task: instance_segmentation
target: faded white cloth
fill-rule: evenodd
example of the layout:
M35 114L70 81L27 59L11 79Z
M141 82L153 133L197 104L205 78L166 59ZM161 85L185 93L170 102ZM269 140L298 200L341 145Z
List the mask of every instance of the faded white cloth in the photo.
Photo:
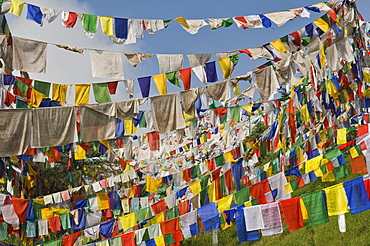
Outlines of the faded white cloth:
M19 219L17 215L14 210L13 204L8 204L1 207L0 206L0 210L2 214L4 221L9 224L14 225L19 225Z
M147 125L147 128L150 130L155 130L154 126L153 115L151 111L145 111L144 114Z
M176 193L174 193L170 195L165 198L166 203L169 209L171 209L176 206Z
M90 207L92 210L93 211L98 211L98 204L97 197L92 197L88 199L89 201Z
M173 131L179 129L185 128L185 123L180 105L180 101L177 92L172 94L157 96L153 97L152 100L151 105L155 129L161 134Z
M232 51L230 52L224 52L216 53L216 56L218 60L222 59L235 55L239 53L238 51Z
M293 65L292 67L291 58L289 57L286 58L274 64L275 72L276 70L276 76L278 80L279 84L284 85L290 85L294 84L295 80L295 71Z
M91 238L96 236L99 233L100 225L97 225L89 228L87 228L84 230L84 234L86 237L91 239Z
M200 65L202 66L192 67L192 69L193 73L197 76L200 81L201 82L205 84L207 84L207 79L205 70L204 65Z
M190 113L194 111L195 107L194 106L196 101L203 92L204 88L205 87L199 87L201 88L196 88L180 92L182 105L183 108L186 113Z
M0 193L0 206L3 206L6 199L8 195Z
M238 76L234 78L230 79L231 84L232 83L236 83L240 81L249 81L247 82L252 83L252 73L251 71L249 72L244 75Z
M209 24L202 19L199 20L186 20L188 26L184 25L180 22L179 23L184 30L191 34L197 34L200 28L201 28L208 25Z
M101 103L103 104L90 105L86 105L80 106L81 131L80 132L82 141L88 142L92 141L112 139L115 137L116 120L115 118L116 114L115 105L114 103Z
M1 117L0 126L0 142L3 143L0 149L0 156L5 156L20 155L24 153L28 148L30 144L31 138L31 123L32 113L30 109L8 109L4 110L0 110L0 119Z
M85 50L84 48L80 48L78 47L65 45L55 44L56 47L65 49L66 50L82 54L84 54L84 50Z
M123 212L124 214L129 213L130 213L130 204L129 206L130 199L128 198L124 198L126 199L121 199L121 203Z
M41 236L48 235L48 219L42 219L38 220L38 235Z
M102 190L102 188L99 182L94 182L92 185L93 190L94 192L98 192Z
M270 177L267 177L272 191L276 189L278 189L277 196L276 194L275 200L277 201L291 198L291 194L286 194L285 191L284 186L287 182L286 178L283 172L282 172Z
M197 210L194 210L181 216L180 217L180 222L182 227L188 227L193 224L197 223Z
M262 205L261 207L264 229L262 229L262 236L268 236L276 234L281 233L283 232L282 223L279 206L280 205L276 202L272 202L274 203L270 203Z
M154 55L152 54L135 53L124 53L124 54L129 62L133 67L136 67L138 63L143 61L144 60L152 57Z
M16 37L12 37L13 53L13 69L21 71L39 73L46 73L47 49L47 43Z
M118 79L123 79L123 72L122 57L120 52L105 51L89 49L90 59L92 72L92 76L94 77L98 77Z
M163 20L144 20L144 22L146 29L148 33L149 34L153 34L157 31L165 28L165 25Z
M346 225L345 214L339 214L338 217L338 221L339 231L343 233L346 232Z
M139 112L139 106L144 103L147 99L148 98L143 98L145 99L137 99L125 101L115 102L116 112L116 118L128 120L133 118L136 117Z
M237 24L238 28L242 28L240 27L247 28L263 28L262 21L259 15L250 15L246 16L243 16L245 20L245 22L237 19L234 17L233 19L236 24Z
M209 61L212 55L213 54L188 54L187 56L189 61L190 67L197 67L203 65Z
M132 153L132 138L130 137L123 137L124 144L123 153L125 158L128 159L132 159L133 154Z
M37 108L33 109L33 126L32 143L32 147L39 148L39 147L60 146L75 142L77 142L76 115L74 107L50 107L48 108Z
M133 39L132 43L133 42L136 42L136 38L138 38L142 39L144 36L144 30L142 25L142 21L144 20L138 19L129 19L128 34L128 39Z
M175 54L171 55L163 54L157 54L157 57L159 65L160 74L177 71L182 69L183 67L184 59L182 54Z
M61 10L58 10L45 7L40 7L41 11L43 15L42 25L43 24L46 22L50 23L54 21L59 15L61 12Z
M341 68L341 66L339 58L338 51L336 45L332 45L326 48L326 55L327 63L330 70L335 73Z
M276 92L279 85L278 86L278 81L275 73L272 66L268 66L268 67L255 71L254 74L256 82L256 86L261 94L262 100L267 100Z
M190 232L190 227L182 227L181 229L183 236L184 239L188 239L188 238L192 237L191 230Z
M308 53L311 59L317 58L316 57L316 56L320 50L323 44L322 43L319 37L317 37L306 47L308 51Z
M4 34L0 34L0 55L3 60L5 64L5 72L9 73L11 74L13 70L13 65L12 67L13 59L13 51L12 46L8 45L7 46L8 39L6 35Z
M136 244L139 245L143 242L144 244L146 243L144 242L143 241L143 237L145 233L147 228L143 228L135 231Z
M149 206L149 202L148 197L141 197L140 200L140 205L141 209L145 208Z
M228 81L224 81L222 82L221 82L213 84L206 86L206 96L220 102L225 102L229 100L230 98L230 89Z
M218 29L218 28L222 27L222 24L224 20L228 20L230 18L222 18L212 19L210 18L206 20L209 22L210 28L212 30Z
M291 9L290 12L291 10L294 14L299 16L303 18L310 18L310 12L309 12L304 8L297 8L295 9Z
M308 58L302 50L299 51L293 54L293 61L299 68L302 75L305 76L309 71L310 66L311 66L310 62Z
M262 58L265 58L271 60L273 59L273 57L271 53L264 47L262 46L258 46L260 47L251 48L247 50L250 52L250 57L253 61L254 60Z
M86 216L86 228L92 227L100 224L101 222L101 217L102 219L101 212L99 211L93 211L96 213L87 213Z
M126 86L126 91L130 98L132 98L134 94L134 87L133 85L134 79L127 79L129 80L124 80L125 88Z
M296 17L295 13L292 11L280 11L282 12L277 12L265 14L263 14L267 17L273 22L277 25L280 26L284 25L287 21Z
M45 195L44 197L44 201L45 205L52 204L53 202L53 200L52 195Z
M345 38L339 41L335 44L340 55L344 60L350 63L353 63L355 60L355 58L353 54L353 50L347 37L345 37Z
M260 229L264 229L264 221L263 221L261 205L257 205L255 206L247 207L243 208L245 219L246 227L247 231L252 231Z
M154 225L147 227L148 232L149 236L150 239L151 237L151 239L156 237L162 235L162 233L161 229L160 224L154 224Z

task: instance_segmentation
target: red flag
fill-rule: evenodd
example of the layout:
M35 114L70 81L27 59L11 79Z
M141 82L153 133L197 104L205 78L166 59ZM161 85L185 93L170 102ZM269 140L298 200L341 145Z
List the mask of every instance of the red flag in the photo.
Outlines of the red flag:
M112 95L116 94L117 84L118 86L118 81L113 81L115 82L107 82L107 85L109 89L110 94Z
M183 82L184 86L184 90L189 90L191 86L191 74L192 70L191 68L188 68L180 70L179 71L181 79Z

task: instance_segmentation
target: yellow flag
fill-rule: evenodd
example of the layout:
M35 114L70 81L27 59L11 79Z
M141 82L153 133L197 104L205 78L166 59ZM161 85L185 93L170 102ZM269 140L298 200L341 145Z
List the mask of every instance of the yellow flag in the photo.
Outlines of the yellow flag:
M157 224L165 220L164 214L162 211L162 213L155 215L152 219L148 220L147 219L147 224L143 226L146 227L156 224Z
M343 129L337 129L337 144L339 145L347 143L346 132L347 132L346 128L341 128Z
M252 108L253 106L254 105L251 104L247 105L241 106L245 111L251 113L252 112Z
M311 119L309 113L307 104L305 104L301 106L301 111L303 119L306 122L304 123L308 123Z
M23 10L23 8L25 3L21 1L17 0L13 0L12 3L11 7L9 11L9 13L11 13L18 16L19 18L21 14Z
M59 102L64 103L66 102L66 98L68 85L56 84L52 84L52 100L59 101Z
M327 200L328 215L331 216L347 213L348 211L348 204L345 192L343 185L343 183L338 184L325 189L324 190L326 194Z
M76 84L75 87L76 92L75 99L75 105L87 105L89 101L90 85L91 84Z
M208 192L209 200L210 203L215 202L216 198L215 186L215 182L212 182L209 186Z
M105 34L109 36L113 36L114 34L113 21L115 20L111 17L106 17L100 16L100 20L102 31Z
M331 182L336 180L334 174L334 172L332 171L330 172L329 172L323 175L322 178L322 182Z
M284 185L284 189L286 194L289 194L293 192L293 190L290 183L289 182L285 184Z
M99 142L109 149L111 149L111 147L108 140L99 140Z
M52 206L54 207L50 207L53 212L57 214L63 214L68 213L71 211L68 209L63 209L56 206Z
M129 214L119 217L122 227L123 230L125 231L131 228L137 224L136 215L135 213L129 213Z
M232 63L229 57L228 57L218 60L219 64L221 68L225 79L229 79L231 76L231 74L233 69L231 63Z
M137 133L137 129L135 125L134 125L132 120L124 120L124 125L127 136L128 135L132 134Z
M153 75L152 78L154 81L156 85L158 91L160 95L162 95L167 94L166 79L166 75L164 74L160 74L156 75Z
M160 179L156 179L152 178L147 175L146 178L146 191L152 193L156 193L157 190L162 187L162 180Z
M35 171L31 165L32 164L28 164L28 168L29 172L30 175L34 175L34 176L38 174L39 173Z
M300 198L300 203L302 216L303 220L305 220L309 219L308 214L308 213L307 209L304 203L302 198Z
M28 189L31 189L36 186L36 182L34 178L32 176L28 175L25 177L25 182L27 186Z
M279 39L276 40L269 43L280 53L283 53L287 51L286 47L285 46L281 40Z
M44 97L44 95L43 94L39 92L34 89L32 89L31 94L30 102L29 104L30 106L35 108L39 107L39 106L41 103Z
M240 88L238 81L237 83L234 83L232 87L233 89L233 94L234 96L238 96L240 93L241 95Z
M233 159L233 155L231 151L224 153L225 160L226 164L227 162L231 162Z
M154 239L156 246L166 246L165 242L164 237L165 236L161 235L154 238Z
M226 210L229 210L232 203L233 198L233 194L230 195L220 199L217 201L218 211L222 212Z
M320 166L321 160L323 159L323 155L320 155L316 157L309 160L305 163L305 173L309 173L311 171L318 169Z
M363 71L363 81L369 83L370 83L370 74L363 70L362 73Z
M196 114L194 109L191 113L190 111L190 114L189 114L184 111L183 112L184 120L188 122L188 121L192 121L192 120L196 119Z
M100 192L96 194L98 206L99 210L109 209L110 208L109 205L109 199L107 193L103 192Z
M321 18L318 19L313 22L316 25L324 32L328 31L330 28L329 24L324 20Z
M179 23L180 25L186 28L190 28L190 27L185 18L182 17L178 17L173 20L180 22Z
M247 207L251 207L252 205L251 201L248 201L244 203L244 206Z
M350 152L350 154L352 158L355 158L359 156L359 155L355 147L353 147L349 150Z
M74 153L74 156L75 160L79 160L86 159L86 151L79 145L77 145L77 152Z
M333 96L334 99L338 99L339 94L340 94L338 90L332 81L330 79L327 81L327 85L328 93Z
M325 54L325 49L323 45L320 50L320 59L321 67L324 68L327 62Z
M41 209L41 215L42 219L47 219L53 217L54 217L54 213L52 209L50 208L45 208Z
M201 187L200 180L198 180L193 183L189 185L190 189L194 195L196 195L200 193L201 191Z

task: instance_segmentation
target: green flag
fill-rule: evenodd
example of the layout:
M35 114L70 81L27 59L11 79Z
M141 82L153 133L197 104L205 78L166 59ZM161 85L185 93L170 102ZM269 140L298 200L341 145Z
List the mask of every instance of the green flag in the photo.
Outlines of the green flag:
M316 192L302 195L302 198L307 209L309 218L309 222L310 226L314 226L322 224L329 222L328 214L325 203L323 195L321 190Z
M34 89L39 92L43 94L47 97L49 97L51 85L51 83L40 81L35 80L34 83Z
M83 14L83 24L84 30L88 31L92 33L96 33L97 29L97 21L98 19L96 15Z
M111 96L109 92L109 89L107 83L93 83L92 85L95 98L95 99L97 103L102 103L111 102Z
M174 72L166 73L166 76L167 80L168 80L173 84L181 88L181 86L179 82L178 72L176 71Z

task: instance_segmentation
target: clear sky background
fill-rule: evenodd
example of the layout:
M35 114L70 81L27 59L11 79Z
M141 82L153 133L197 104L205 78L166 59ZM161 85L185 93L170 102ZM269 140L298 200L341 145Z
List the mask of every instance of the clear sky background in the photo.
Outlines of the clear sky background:
M144 39L138 39L136 44L124 45L119 45L111 43L108 37L101 32L100 26L94 38L90 39L84 34L81 22L78 21L73 29L63 28L60 17L51 24L45 24L41 27L36 23L25 18L27 10L25 7L21 19L11 14L6 15L13 36L23 37L53 43L63 44L85 48L98 49L123 52L134 52L160 54L192 54L215 53L255 47L262 45L298 30L318 18L325 13L314 13L310 11L311 18L297 18L280 27L265 29L247 29L237 28L235 22L232 26L211 31L209 26L201 28L198 34L192 35L188 33L174 20L167 28L151 35L144 31ZM115 0L106 1L96 0L87 1L69 0L50 0L46 1L38 0L31 0L27 2L35 5L75 12L115 17L142 19L172 19L181 16L187 19L196 19L219 18L269 13L305 6L319 2L319 0L265 0L261 1L249 0L218 1L212 0L190 0L184 1L162 0L139 1ZM57 83L70 84L113 81L112 79L98 78L92 78L88 51L83 55L63 50L54 46L48 46L48 53L47 74L30 74L32 79L37 79ZM156 57L145 60L134 69L123 56L124 70L125 79L135 78L158 74L159 70ZM239 63L233 73L233 77L244 74L266 62L265 58L252 62L247 55L240 55ZM358 8L366 20L370 20L370 7L369 0L357 0ZM119 84L117 94L111 98L115 101L128 99L123 82ZM183 90L168 83L168 92L174 92ZM198 87L204 85L193 78L191 87ZM135 97L141 97L140 91L135 80ZM151 95L159 95L155 86L152 82ZM74 93L72 89L69 94L68 102L73 103ZM217 64L219 82L223 80L221 70ZM241 85L242 90L250 85L246 83ZM184 67L190 67L186 57ZM91 95L89 103L96 103ZM217 60L214 54L210 61Z

